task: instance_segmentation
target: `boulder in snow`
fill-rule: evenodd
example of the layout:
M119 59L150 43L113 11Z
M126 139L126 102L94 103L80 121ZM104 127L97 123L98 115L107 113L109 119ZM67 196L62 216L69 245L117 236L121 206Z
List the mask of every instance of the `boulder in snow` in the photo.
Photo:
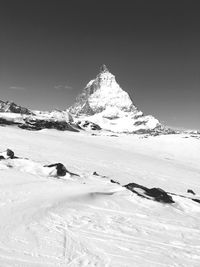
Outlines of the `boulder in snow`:
M174 203L174 201L172 197L166 192L162 189L158 188L150 188L150 189L144 186L134 183L130 183L124 186L124 187L142 197L149 199L149 197L154 198L152 199L158 202L167 203Z
M187 192L188 193L195 195L195 193L192 189L188 189Z
M65 176L68 171L65 166L61 163L54 163L56 164L45 165L44 167L52 168L52 173L53 174L56 176ZM54 170L55 168L55 171L53 171Z
M10 159L8 158L13 159L14 157L14 152L10 149L6 149L5 151L1 152L0 153L0 160L3 159Z

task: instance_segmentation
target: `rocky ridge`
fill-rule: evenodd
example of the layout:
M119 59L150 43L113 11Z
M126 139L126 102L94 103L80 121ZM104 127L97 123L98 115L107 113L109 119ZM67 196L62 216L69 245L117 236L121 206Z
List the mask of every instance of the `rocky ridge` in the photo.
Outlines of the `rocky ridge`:
M32 111L24 107L22 107L18 105L17 105L13 102L7 101L5 102L0 100L0 112L13 113L18 113L22 114L29 115L33 114Z
M22 129L31 130L54 129L65 131L72 131L77 132L82 128L76 123L74 123L72 116L68 112L64 111L56 110L50 112L46 111L32 111L26 108L17 105L17 104L10 102L6 102L0 101L0 125L4 126L7 125L11 125L16 126Z

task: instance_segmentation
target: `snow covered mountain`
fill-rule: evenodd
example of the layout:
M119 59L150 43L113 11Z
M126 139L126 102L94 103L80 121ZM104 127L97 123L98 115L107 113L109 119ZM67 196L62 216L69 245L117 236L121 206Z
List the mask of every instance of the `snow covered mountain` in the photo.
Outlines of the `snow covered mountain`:
M124 91L116 81L115 76L109 72L108 68L104 65L100 68L100 72L95 79L91 80L86 86L83 90L81 94L78 96L74 105L69 108L69 112L81 121L87 120L97 124L103 129L108 130L115 132L131 132L146 131L153 130L161 126L158 120L151 116L150 115L146 116L140 111L137 108L133 103L128 93Z

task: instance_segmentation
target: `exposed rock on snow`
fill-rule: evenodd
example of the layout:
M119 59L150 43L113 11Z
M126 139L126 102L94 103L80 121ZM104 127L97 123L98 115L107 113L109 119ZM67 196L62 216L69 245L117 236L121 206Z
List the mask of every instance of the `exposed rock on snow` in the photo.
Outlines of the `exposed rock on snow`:
M59 176L65 176L66 174L67 173L74 176L78 176L80 175L71 172L67 170L65 166L61 163L56 163L54 164L46 165L43 167L54 168L56 169L56 175Z
M126 185L122 186L119 182L113 179L110 179L109 181L114 184L120 185L120 186L124 187L134 193L140 197L162 203L171 204L175 203L174 198L173 200L172 195L182 198L188 199L195 202L200 203L200 199L198 198L192 198L184 195L168 192L160 188L154 188L156 187L150 188L148 188L142 185L135 183L130 183ZM95 171L94 173L93 171L93 176L96 176L102 178L109 179L109 177L101 175ZM190 193L194 195L196 194L190 189L186 191L188 192L186 193Z
M4 118L0 118L0 125L4 125L2 126L9 125L14 125L15 124L12 120L8 120Z
M86 120L84 121L77 121L77 123L81 128L91 130L101 130L101 127L98 125L92 122Z
M196 199L192 198L193 201L199 203L200 203L200 199Z
M109 181L112 183L119 184L120 186L120 183L112 179Z
M129 184L122 186L134 193L141 197L159 202L164 203L169 203L167 204L175 203L175 202L171 196L167 192L160 188L148 188L139 184L135 183L129 183ZM96 172L93 172L93 175L96 176L109 179L108 177L104 176L101 175ZM110 179L110 181L111 183L120 185L120 183L112 179Z
M94 173L93 171L93 175L98 176L100 175L95 171Z
M6 151L0 152L0 160L5 159L9 159L9 158L13 159L14 157L14 152L12 150L8 149L4 150Z
M108 130L115 132L134 132L140 130L146 131L155 129L160 125L159 121L152 116L145 116L142 112L137 109L127 92L124 91L115 80L115 76L109 72L108 68L104 65L100 68L100 72L95 79L90 81L77 98L75 104L69 108L69 112L83 121L87 120L92 122L98 125L103 129Z
M70 176L80 176L67 170L65 166L61 163L56 163L47 165L43 165L38 162L35 162L30 159L17 157L15 156L13 151L9 149L6 150L0 153L0 162L1 162L0 166L0 170L1 170L3 166L3 169L8 168L15 168L21 171L33 174L52 177L61 177L66 176L67 173Z
M188 193L195 195L195 193L192 189L188 189L187 192Z
M124 187L142 197L148 198L149 200L149 197L154 198L152 199L158 202L167 203L174 203L174 201L170 195L162 189L158 188L150 188L150 189L141 185L134 183L130 183L124 186Z
M6 112L1 112L0 115L0 125L15 125L23 129L32 130L51 129L55 129L63 131L71 131L78 132L80 128L77 124L73 122L73 118L72 117L68 112L64 111L59 111L55 110L57 111L48 112L36 111L33 113L27 115L27 114L12 113Z
M50 168L55 167L56 171L56 175L61 176L65 176L68 171L67 170L65 166L61 163L57 163L53 164L43 166L46 167Z
M155 136L164 135L175 134L179 134L180 132L179 130L175 130L165 126L161 125L157 126L156 128L152 129L140 129L133 132L137 134L143 134L141 135L146 134L148 137L148 135Z
M30 118L26 118L23 124L19 125L20 128L29 130L33 130L50 129L55 129L63 131L69 130L68 131L80 132L79 131L76 126L77 125L73 125L65 121L60 121L48 119L44 120L40 119L35 118L37 117L32 117Z

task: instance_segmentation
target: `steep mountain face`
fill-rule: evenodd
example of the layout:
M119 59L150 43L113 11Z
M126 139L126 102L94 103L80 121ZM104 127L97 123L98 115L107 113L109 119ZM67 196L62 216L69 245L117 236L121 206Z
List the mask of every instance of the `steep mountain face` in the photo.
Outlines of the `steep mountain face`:
M110 130L116 132L132 132L152 130L156 128L161 127L159 121L152 116L144 116L142 112L138 110L136 106L133 103L128 93L123 90L116 81L115 76L109 72L108 68L104 65L100 68L100 72L95 79L91 80L86 86L83 90L81 94L77 98L75 104L69 108L69 112L80 120L85 120L90 121L99 125L103 129Z
M105 65L100 68L100 72L95 79L90 81L85 88L82 93L78 96L75 105L70 108L70 112L75 115L83 115L81 114L89 115L93 115L101 112L111 108L118 109L125 112L135 111L136 109L131 100L129 96L126 92L122 90L116 81L114 75L110 73Z
M21 114L30 115L33 113L30 110L24 107L19 106L12 102L7 101L5 102L0 100L0 112L18 113Z

